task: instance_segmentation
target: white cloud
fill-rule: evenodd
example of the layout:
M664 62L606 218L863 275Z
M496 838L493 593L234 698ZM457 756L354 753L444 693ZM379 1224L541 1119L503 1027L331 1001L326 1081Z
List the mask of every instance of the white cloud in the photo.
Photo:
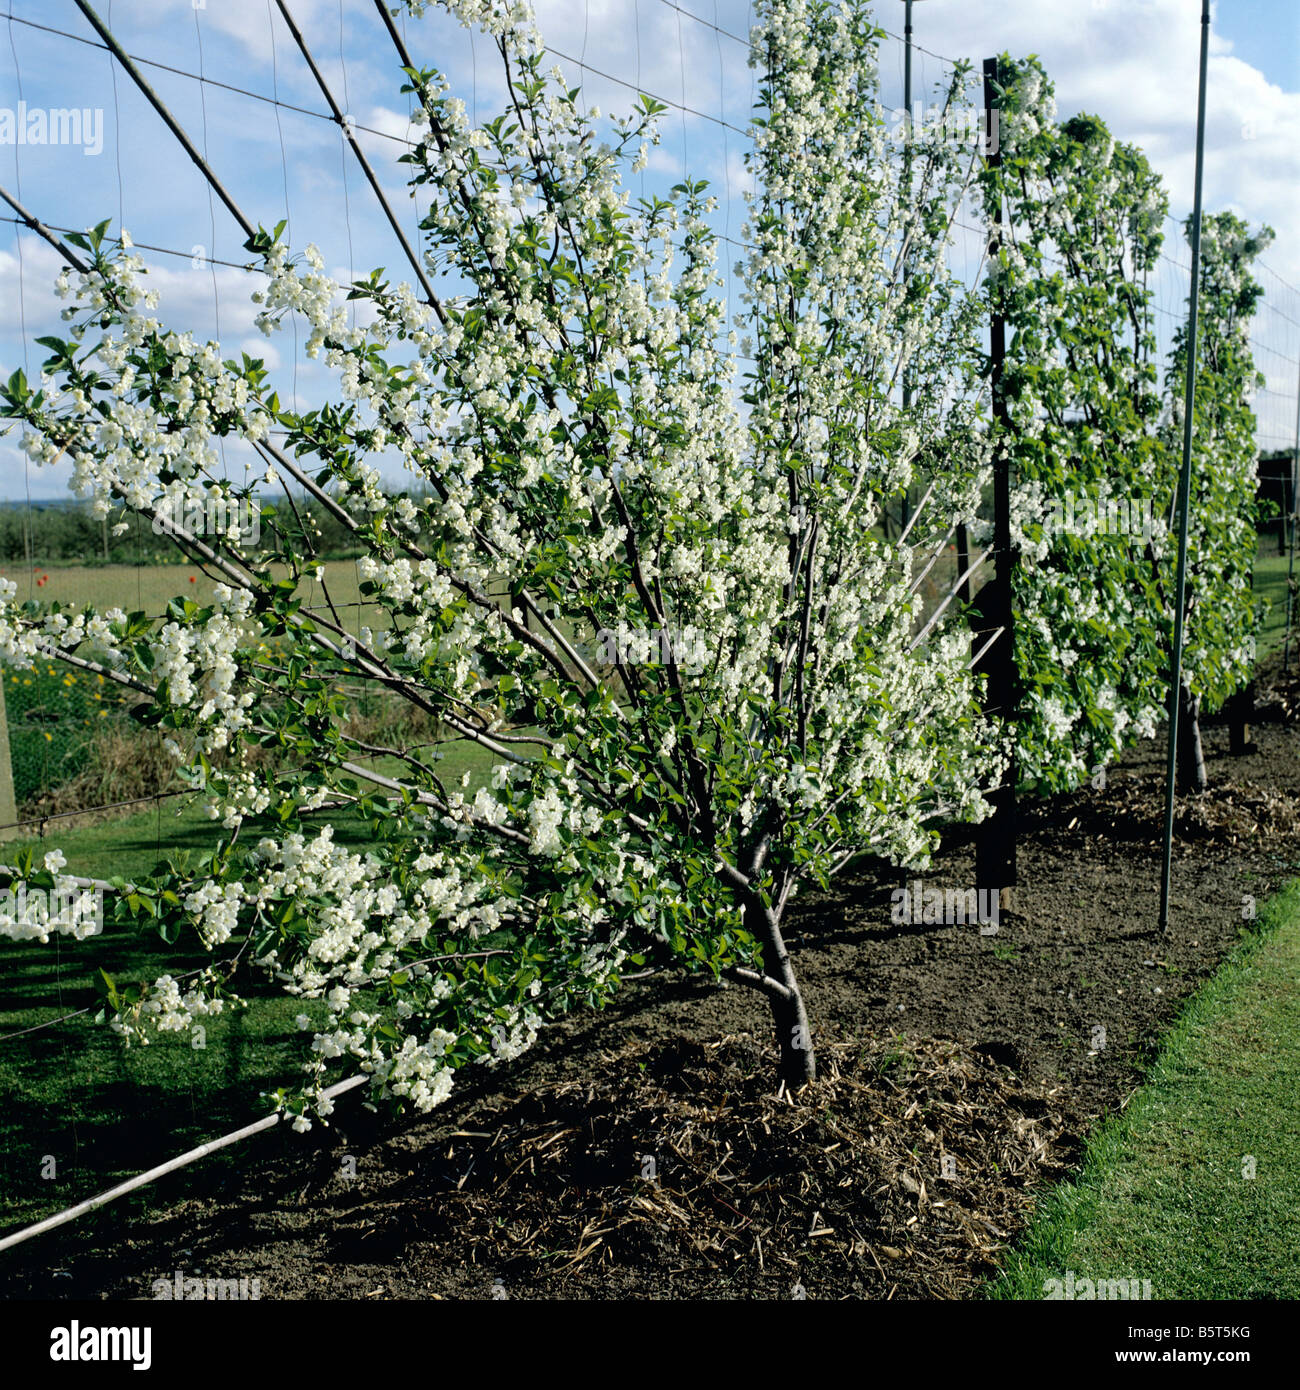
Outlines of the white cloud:
M1192 202L1200 29L1197 7L1182 0L1102 0L1098 3L1042 4L1040 0L999 0L998 4L971 5L967 0L934 0L916 13L915 41L944 54L982 59L1005 49L1016 56L1036 52L1054 81L1061 115L1083 110L1101 116L1116 137L1140 145L1165 178L1176 216L1184 216ZM1217 37L1208 63L1205 204L1209 211L1233 206L1253 223L1266 222L1279 229L1296 225L1300 182L1300 91L1285 92L1232 53L1230 41ZM1300 247L1276 245L1269 259L1289 278L1300 282Z

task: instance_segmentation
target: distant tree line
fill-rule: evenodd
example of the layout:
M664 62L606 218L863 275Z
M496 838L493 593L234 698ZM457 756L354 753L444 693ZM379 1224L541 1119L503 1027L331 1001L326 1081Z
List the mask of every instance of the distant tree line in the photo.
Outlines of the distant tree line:
M137 564L158 565L182 562L175 543L140 514L117 506L105 519L94 516L89 503L72 500L10 501L0 502L0 564ZM321 503L295 498L292 509L284 499L262 501L260 507L274 511L274 524L291 533L300 533L305 525L311 530L313 552L322 559L351 558L358 553L355 539ZM269 526L263 519L262 542L251 547L254 552L267 548Z

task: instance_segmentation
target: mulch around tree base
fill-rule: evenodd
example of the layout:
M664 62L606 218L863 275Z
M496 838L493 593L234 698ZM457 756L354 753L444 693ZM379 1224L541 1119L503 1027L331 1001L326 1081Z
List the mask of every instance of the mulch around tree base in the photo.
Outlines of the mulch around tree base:
M10 1297L148 1298L154 1278L258 1279L262 1298L976 1298L1046 1185L1068 1174L1097 1119L1123 1106L1184 999L1250 928L1251 908L1300 872L1300 681L1262 676L1254 752L1229 758L1226 726L1204 728L1211 790L1178 802L1171 931L1157 934L1164 750L1158 740L1131 752L1097 789L1023 805L1018 891L992 935L974 925L894 924L890 894L905 882L965 890L974 883L970 834L957 832L923 877L882 867L802 902L788 926L818 1046L819 1080L793 1096L776 1087L766 1008L750 991L672 975L634 983L605 1013L564 1020L529 1056L493 1072L478 1072L445 1107L425 1118L392 1124L344 1100L331 1128L300 1137L279 1131L247 1144L237 1182L228 1176L149 1216L113 1209L0 1257L0 1293Z

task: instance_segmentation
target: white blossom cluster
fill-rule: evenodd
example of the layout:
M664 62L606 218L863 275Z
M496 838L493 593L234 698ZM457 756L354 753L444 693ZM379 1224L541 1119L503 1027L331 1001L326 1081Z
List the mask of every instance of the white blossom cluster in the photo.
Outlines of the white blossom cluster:
M346 631L325 604L299 605L316 566L285 552L286 581L230 534L206 539L213 598L176 600L152 627L127 614L34 616L0 595L0 655L77 657L137 690L170 731L168 745L226 835L201 875L163 878L158 911L209 948L267 972L312 1012L305 1088L275 1097L301 1130L330 1109L320 1093L343 1065L370 1075L373 1091L428 1109L447 1097L459 1066L513 1060L556 1012L606 999L631 955L656 950L699 970L774 968L757 911L864 851L924 864L941 815L978 819L1006 752L978 717L967 635L954 615L928 630L916 570L976 508L987 470L968 298L946 267L947 225L971 170L963 151L939 134L911 145L909 201L880 106L874 32L864 5L765 0L757 9L762 96L740 307L723 304L708 189L688 180L671 201L634 203L622 181L656 139L654 102L604 124L548 66L527 5L509 0L439 0L449 12L500 40L511 119L476 130L440 75L418 82L413 181L425 194L423 266L440 291L435 303L404 285L334 283L313 246L297 257L274 236L260 242L259 326L273 334L294 314L308 324L307 352L332 374L338 410L302 417L278 408L289 442L276 464L352 529L365 594L382 619ZM129 252L119 248L65 284L76 340L94 330L95 370L54 372L25 416L37 457L72 455L78 491L149 514L210 495L222 437L268 445L270 377L161 326ZM435 746L369 746L349 728L334 686L363 679L492 757L484 785L447 785ZM689 668L655 656L615 666L586 659L577 632L698 633ZM224 996L217 968L186 992L163 975L138 1012L171 1030ZM330 803L382 820L385 833L357 848L309 817ZM882 511L927 472L933 483L904 543L882 538ZM394 497L374 461L395 449L421 489ZM141 367L161 351L173 368L146 382ZM744 331L757 364L740 363L732 325ZM279 755L270 774L250 759L255 748ZM346 294L366 301L353 327Z
M76 878L58 873L67 863L62 851L54 850L43 855L42 866L47 874L54 875L49 888L28 887L24 882L0 892L0 936L14 940L34 940L45 944L53 933L81 941L103 930L103 889L90 887Z
M133 1008L120 1012L110 1020L110 1028L129 1042L133 1041L148 1046L151 1033L190 1032L198 1020L218 1016L224 1012L225 1000L204 987L215 982L212 976L195 980L195 987L182 991L180 981L165 973L156 979Z

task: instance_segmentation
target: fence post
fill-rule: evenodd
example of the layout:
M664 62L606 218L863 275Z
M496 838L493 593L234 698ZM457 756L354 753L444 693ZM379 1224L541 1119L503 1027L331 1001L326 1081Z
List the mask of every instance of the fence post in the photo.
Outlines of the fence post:
M1245 756L1257 751L1257 745L1251 740L1250 725L1254 718L1255 702L1255 680L1253 672L1250 679L1229 698L1227 710L1229 718L1229 756Z
M956 528L955 540L957 559L957 576L965 576L969 566L969 542L967 526L961 522ZM963 579L958 589L958 600L963 605L969 604L971 596L969 577Z
M1006 444L1007 411L1004 393L1005 321L999 305L994 308L990 325L991 391L995 446L993 463L994 483L994 574L980 595L981 627L999 635L988 646L977 668L986 674L985 714L1014 736L1014 717L1018 702L1012 597L1012 572L1017 559L1012 550L1010 528L1010 459ZM998 786L988 794L994 813L977 827L976 846L976 888L997 892L1001 909L1012 910L1017 879L1016 844L1017 835L1016 764L1014 752ZM992 142L992 114L996 105L997 57L983 63L987 166L997 169L1001 154ZM1000 195L988 247L990 261L999 254L1002 236L1002 213Z
M18 818L12 764L7 714L4 691L4 675L7 668L0 664L0 827L13 827ZM0 829L0 840L6 840L21 834L19 828Z
M1288 548L1287 599L1283 662L1283 672L1288 674L1296 592L1295 581L1295 559L1297 512L1300 508L1300 498L1296 495L1300 489L1300 384L1298 384L1295 440L1293 449L1289 485L1289 505L1284 523L1288 529Z

